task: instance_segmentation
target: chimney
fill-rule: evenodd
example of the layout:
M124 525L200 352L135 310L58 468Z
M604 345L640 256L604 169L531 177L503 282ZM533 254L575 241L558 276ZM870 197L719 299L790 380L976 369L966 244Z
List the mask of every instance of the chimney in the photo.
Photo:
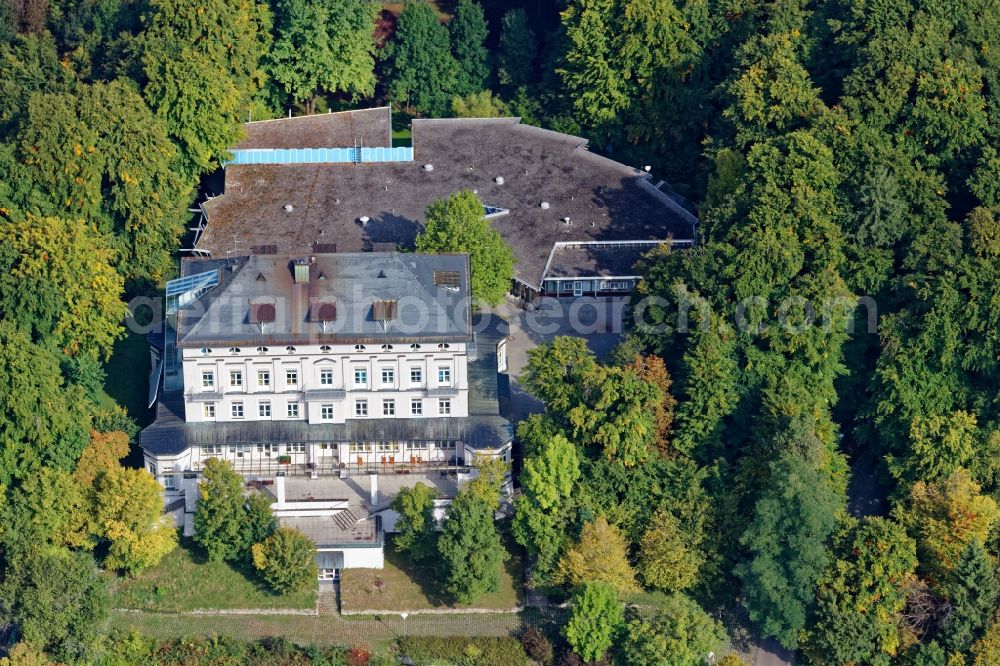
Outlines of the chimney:
M281 476L276 476L274 485L277 502L277 509L281 510L285 508L285 477Z

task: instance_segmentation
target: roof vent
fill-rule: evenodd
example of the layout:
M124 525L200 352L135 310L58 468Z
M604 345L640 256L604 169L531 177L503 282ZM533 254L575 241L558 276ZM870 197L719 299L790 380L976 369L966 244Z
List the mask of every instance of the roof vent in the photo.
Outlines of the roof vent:
M571 218L567 216L562 218L563 223L566 225L572 225Z
M384 271L382 270L380 270L377 276L377 278L385 278L387 277Z
M294 210L294 206L291 204L285 204L283 208L285 212L291 212Z
M257 283L258 282L265 282L266 280L265 276L261 273L260 272L256 278Z
M372 316L374 320L381 323L384 330L388 329L389 322L397 318L398 301L394 300L375 300L372 305Z
M504 183L504 178L501 176L497 176L494 180L496 184L501 185L505 184Z
M276 309L275 304L271 301L263 301L255 300L250 302L249 314L248 318L250 323L259 326L262 333L266 325L275 321L276 317Z
M367 216L361 216L359 219L360 224L363 226L367 224L370 220L371 219Z
M645 165L644 167L644 171L648 173L651 172L651 166L649 165Z
M423 165L423 170L427 172L430 172L434 170L434 168L433 164L429 163Z
M548 210L550 207L550 203L547 201L542 201L540 204L540 208L544 210Z

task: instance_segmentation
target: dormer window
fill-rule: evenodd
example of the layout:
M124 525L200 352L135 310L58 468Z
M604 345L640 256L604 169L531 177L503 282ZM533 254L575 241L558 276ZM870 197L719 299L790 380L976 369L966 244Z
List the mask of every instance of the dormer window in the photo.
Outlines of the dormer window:
M380 347L382 351L392 351L393 349L393 345L389 344L384 344Z
M289 354L293 354L296 353L296 348L293 346L288 346L285 348L285 352Z
M269 348L264 346L263 346L256 348L256 352L259 354L266 354L269 352Z
M228 349L229 353L235 355L240 353L241 349L237 347L232 347Z
M354 351L361 352L359 351L364 351L366 350L366 346L362 344L356 344L358 345L354 345Z

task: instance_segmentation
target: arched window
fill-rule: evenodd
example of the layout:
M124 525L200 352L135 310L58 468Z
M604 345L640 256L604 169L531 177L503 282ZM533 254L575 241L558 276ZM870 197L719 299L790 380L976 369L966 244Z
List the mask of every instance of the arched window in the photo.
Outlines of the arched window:
M391 344L384 344L380 347L382 351L389 351L393 350L393 345Z
M257 353L262 354L266 354L269 352L269 348L264 346L261 346L256 349Z
M328 345L324 345L320 347L320 351L323 353L329 353L332 351L332 347Z
M421 349L421 345L417 343L414 343L410 345L410 349L413 350L417 350Z
M285 351L285 352L289 354L293 354L296 353L296 348L293 346L286 346Z
M228 350L230 354L238 354L241 352L240 348L236 347L232 347Z
M362 344L356 344L358 345L354 345L354 351L364 351L366 350L366 346Z
M212 349L205 347L204 347L200 349L200 353L204 355L207 355L212 353Z
M441 343L437 346L439 350L445 350L450 349L450 344L446 343Z

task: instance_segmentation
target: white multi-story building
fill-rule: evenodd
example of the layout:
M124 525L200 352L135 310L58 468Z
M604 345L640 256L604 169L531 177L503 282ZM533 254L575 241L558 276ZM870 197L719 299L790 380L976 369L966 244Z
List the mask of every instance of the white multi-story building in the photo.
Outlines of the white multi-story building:
M157 419L140 437L147 467L166 488L169 503L190 514L195 507L199 474L208 458L224 458L253 485L274 495L276 513L312 536L320 546L340 547L345 539L363 549L382 544L379 521L396 489L420 480L436 485L445 501L470 471L469 464L479 454L510 460L512 425L499 413L498 362L505 342L503 322L491 317L474 319L469 300L468 256L329 252L300 257L260 254L235 259L185 261L181 278L167 285L167 326L155 378L162 376ZM390 528L395 517L384 515Z

